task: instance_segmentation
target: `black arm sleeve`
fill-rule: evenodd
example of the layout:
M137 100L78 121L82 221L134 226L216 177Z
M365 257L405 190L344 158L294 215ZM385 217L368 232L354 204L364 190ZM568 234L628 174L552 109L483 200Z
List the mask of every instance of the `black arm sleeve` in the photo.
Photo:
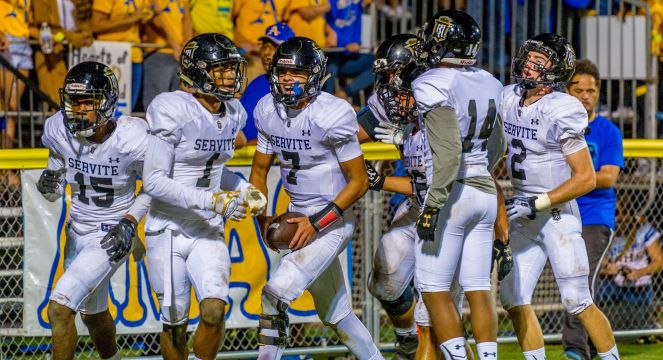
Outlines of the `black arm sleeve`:
M372 112L368 106L364 106L359 112L357 116L357 120L359 124L364 130L368 135L373 142L378 141L375 136L375 128L378 127L379 121Z

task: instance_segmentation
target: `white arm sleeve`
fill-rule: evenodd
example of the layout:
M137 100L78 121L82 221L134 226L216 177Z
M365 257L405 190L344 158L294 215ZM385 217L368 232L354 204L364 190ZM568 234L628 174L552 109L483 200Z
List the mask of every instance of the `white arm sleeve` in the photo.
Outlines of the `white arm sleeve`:
M151 197L144 192L145 191L140 191L134 202L130 208L128 209L127 214L132 216L138 223L143 217L147 212L149 208L151 201Z
M166 140L155 136L149 136L148 141L148 148L145 159L143 187L146 193L152 197L179 207L193 209L210 210L212 207L212 193L185 186L175 181L171 178L172 168L175 155L175 147Z

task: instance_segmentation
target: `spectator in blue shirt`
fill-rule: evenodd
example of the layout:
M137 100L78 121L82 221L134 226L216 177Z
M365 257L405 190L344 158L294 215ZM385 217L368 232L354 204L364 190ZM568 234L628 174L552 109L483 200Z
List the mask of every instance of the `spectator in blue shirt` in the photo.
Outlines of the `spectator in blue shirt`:
M254 109L260 99L270 92L270 87L267 72L257 77L248 84L240 100L248 115L246 125L243 130L244 134L247 139L247 144L254 145L257 143L257 132L255 125L253 114ZM283 42L295 36L293 30L287 25L283 23L277 23L270 26L266 29L265 35L259 38L260 43L259 54L265 71L268 72L272 57L277 46Z
M583 226L582 236L585 240L590 268L589 280L590 290L594 294L597 271L603 257L612 239L615 221L616 195L614 185L621 169L624 167L622 136L619 129L609 120L599 115L596 110L598 103L600 84L600 78L597 66L588 60L577 60L575 72L568 87L568 92L582 102L588 114L589 125L585 132L585 136L596 172L596 188L591 192L577 199ZM577 318L565 313L562 341L567 359L592 359L596 354L596 350L588 340L587 333Z
M362 0L329 0L331 10L327 13L328 36L327 47L345 48L344 52L335 52L328 54L327 72L332 76L325 82L323 90L343 98L354 97L360 90L372 87L374 79L372 68L374 57L372 53L360 53L362 26ZM336 76L354 78L351 82L346 83L342 89L335 89Z

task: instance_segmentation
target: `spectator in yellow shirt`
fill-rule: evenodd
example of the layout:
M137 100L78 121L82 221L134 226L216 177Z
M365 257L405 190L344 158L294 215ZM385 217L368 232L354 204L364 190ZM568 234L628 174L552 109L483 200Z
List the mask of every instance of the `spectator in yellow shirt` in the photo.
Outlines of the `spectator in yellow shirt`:
M152 22L145 28L144 42L170 46L163 49L146 49L143 65L143 105L146 110L153 98L163 92L170 92L179 89L179 78L178 73L180 68L179 61L182 46L193 36L192 21L190 13L188 0L155 0L156 15Z
M325 47L326 41L326 36L325 31L326 25L325 14L330 11L330 3L326 0L291 0L289 11L289 15L288 24L298 36L304 36L309 38L316 42L321 47Z
M263 71L259 54L259 38L263 36L268 27L278 22L285 22L285 17L291 0L236 0L233 7L234 35L234 41L245 53L248 61L247 76L247 80L251 81Z
M30 0L0 0L0 31L5 37L6 49L0 55L4 58L23 75L27 77L28 73L33 67L32 50L28 42L30 15ZM25 89L25 84L22 80L14 83L16 79L12 72L6 71L0 77L0 88L1 92L0 107L12 111L17 111L20 103L20 99ZM7 116L6 121L6 128L0 142L3 148L12 148L14 143L16 127L16 116ZM8 103L4 103L5 99L9 99Z
M130 43L136 44L141 42L140 33L140 23L145 24L151 20L153 15L152 5L149 0L93 0L92 26L92 30L98 40L131 42ZM131 55L132 65L132 90L131 107L135 106L141 86L142 80L142 64L143 58L141 49L133 46Z
M219 33L224 35L234 41L234 34L232 14L233 4L233 0L190 0L190 9L193 26L194 34L211 33Z

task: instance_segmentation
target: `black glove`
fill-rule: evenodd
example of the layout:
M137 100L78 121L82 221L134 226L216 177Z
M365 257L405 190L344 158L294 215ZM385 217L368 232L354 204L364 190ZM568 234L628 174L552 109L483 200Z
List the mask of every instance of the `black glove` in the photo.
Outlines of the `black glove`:
M430 206L426 206L423 212L418 217L416 225L417 229L417 233L420 239L424 241L435 241L435 230L438 219L439 209Z
M115 262L120 260L126 256L131 250L133 239L136 233L136 225L128 219L124 218L107 233L101 241L101 247L106 251L109 256L109 260Z
M508 218L510 221L525 216L532 220L536 218L536 211L535 202L537 198L536 196L532 196L528 197L524 196L516 196L505 201L505 205Z
M497 266L498 280L501 281L508 275L512 268L513 264L513 260L511 250L509 245L504 245L500 239L495 239L493 245L493 254L491 264L491 272L492 274L493 266L494 262L497 262Z
M382 190L385 180L384 176L380 175L374 167L367 161L365 161L369 182L369 189L371 190L378 191Z
M36 185L39 192L48 200L52 202L56 200L61 197L64 191L65 185L65 181L64 174L66 171L66 169L56 170L45 169L42 173Z

